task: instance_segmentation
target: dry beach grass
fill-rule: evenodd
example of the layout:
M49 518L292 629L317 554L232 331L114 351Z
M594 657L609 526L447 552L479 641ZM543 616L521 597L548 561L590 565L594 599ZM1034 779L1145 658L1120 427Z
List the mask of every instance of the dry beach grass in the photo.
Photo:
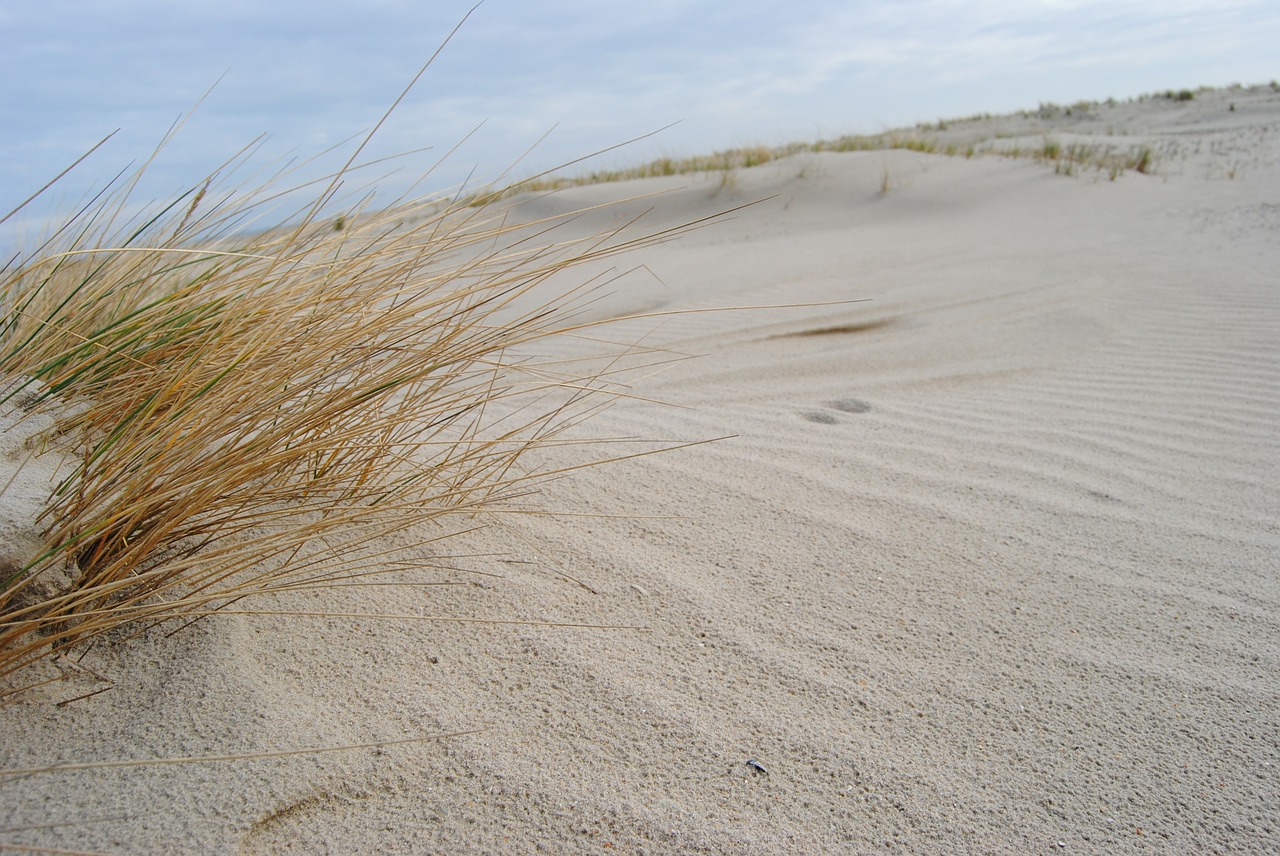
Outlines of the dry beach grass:
M528 492L543 474L520 463L530 448L548 445L618 385L604 362L551 363L528 357L530 342L575 326L575 314L591 303L590 284L542 297L541 286L564 271L670 236L621 234L623 226L559 241L559 229L572 215L512 227L497 210L445 198L319 217L341 175L320 186L319 197L282 227L244 231L259 204L279 194L274 186L249 194L224 192L215 175L159 209L125 217L130 183L67 223L38 253L3 270L0 375L6 379L3 400L33 457L57 458L61 468L38 524L44 539L12 545L0 596L0 677L122 626L259 606L242 598L302 588L376 581L389 573L378 550L386 536L442 515L471 515Z

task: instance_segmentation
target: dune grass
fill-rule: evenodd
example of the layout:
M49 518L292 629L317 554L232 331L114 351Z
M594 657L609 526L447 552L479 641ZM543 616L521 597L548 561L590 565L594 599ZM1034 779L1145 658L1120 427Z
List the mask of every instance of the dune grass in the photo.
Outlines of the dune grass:
M554 443L614 389L607 367L540 362L531 356L531 343L575 328L574 314L590 300L590 282L569 289L549 282L571 268L671 236L667 233L634 236L624 228L570 240L560 229L573 215L514 227L495 203L476 207L458 198L426 198L370 212L367 197L332 215L333 193L343 175L314 187L309 201L270 229L254 223L282 195L274 185L241 193L216 174L167 203L130 216L132 180L79 212L37 251L0 269L0 404L51 420L30 452L52 451L75 463L57 479L40 522L46 549L0 572L0 678L121 627L208 615L244 597L368 580L387 571L378 554L385 536L446 515L471 515L528 493L546 474L526 465L527 453Z
M1072 176L1088 171L1107 175L1112 182L1128 170L1143 174L1151 174L1155 157L1151 146L1137 145L1124 150L1117 150L1111 146L1076 142L1065 145L1052 138L1046 138L1040 150L1009 149L1000 153L1013 157L1030 157L1040 162L1052 164L1056 174Z
M1101 144L1076 144L1066 147L1049 140L1041 149L939 141L926 128L913 131L896 131L873 135L852 135L806 143L793 143L776 147L756 146L719 151L712 155L678 159L666 157L631 167L572 176L553 175L513 185L504 193L539 192L605 183L678 175L718 174L720 188L733 184L733 172L803 153L843 152L868 152L902 150L953 157L995 156L1030 159L1053 164L1056 174L1075 175L1090 170L1107 175L1113 181L1128 170L1149 175L1154 165L1154 153L1149 146L1136 145L1123 150Z

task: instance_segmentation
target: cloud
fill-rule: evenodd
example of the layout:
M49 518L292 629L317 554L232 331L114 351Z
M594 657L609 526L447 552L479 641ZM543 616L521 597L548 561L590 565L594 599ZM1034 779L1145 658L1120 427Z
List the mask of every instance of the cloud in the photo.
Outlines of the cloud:
M833 134L970 112L1032 106L1042 101L1135 94L1147 89L1272 78L1274 44L1280 43L1280 9L1259 0L1128 2L1093 0L792 0L786 4L711 0L485 0L388 124L370 151L378 155L425 145L447 148L483 121L486 127L460 152L454 176L499 170L550 127L560 126L534 160L561 161L682 119L657 145L684 152L799 136L821 128ZM264 158L311 153L369 128L472 5L471 0L367 0L359 4L326 0L187 0L49 1L7 5L0 13L0 75L11 84L0 102L0 207L37 186L114 128L124 130L68 183L71 193L111 176L130 159L142 158L215 82L221 80L155 168L156 193L191 183L263 131L270 134ZM435 155L405 161L405 172L428 167Z

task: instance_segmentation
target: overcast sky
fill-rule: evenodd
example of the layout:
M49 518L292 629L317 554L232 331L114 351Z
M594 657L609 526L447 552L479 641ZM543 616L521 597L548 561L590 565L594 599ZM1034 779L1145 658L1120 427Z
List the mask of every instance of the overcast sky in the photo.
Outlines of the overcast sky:
M970 114L1203 85L1264 83L1280 76L1280 4L1272 0L1045 0L485 0L383 129L373 156L433 146L434 151L407 158L384 184L394 193L482 122L483 127L428 182L433 189L461 179L472 166L491 179L553 126L556 130L516 172L521 176L679 121L676 126L601 162L614 165L756 143L776 144ZM261 133L270 137L255 161L265 169L290 156L309 156L369 129L473 4L473 0L15 0L0 7L0 217L105 135L121 132L67 179L53 199L65 208L132 162L144 161L176 119L212 91L151 170L144 192L159 198L196 182Z

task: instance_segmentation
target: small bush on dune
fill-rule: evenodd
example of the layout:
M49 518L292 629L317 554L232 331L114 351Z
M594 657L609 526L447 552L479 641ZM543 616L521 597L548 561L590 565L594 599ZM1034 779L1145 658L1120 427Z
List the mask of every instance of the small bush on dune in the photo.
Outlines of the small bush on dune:
M1146 146L1142 146L1135 151L1130 155L1128 164L1131 169L1143 174L1150 174L1153 163L1153 153L1150 147Z
M578 240L560 239L556 220L514 228L493 208L434 198L370 213L358 202L338 216L320 216L338 179L282 227L244 231L276 189L241 195L222 192L216 175L161 209L128 219L128 186L72 219L38 252L0 270L0 402L49 413L54 425L39 441L78 462L56 484L42 519L47 550L0 575L0 677L121 626L209 614L243 597L347 581L382 572L370 556L383 536L424 520L485 509L528 491L539 475L521 465L527 453L552 441L587 412L605 377L521 358L531 342L571 327L586 288L546 295L546 280L572 267L667 236L627 238L613 231Z

